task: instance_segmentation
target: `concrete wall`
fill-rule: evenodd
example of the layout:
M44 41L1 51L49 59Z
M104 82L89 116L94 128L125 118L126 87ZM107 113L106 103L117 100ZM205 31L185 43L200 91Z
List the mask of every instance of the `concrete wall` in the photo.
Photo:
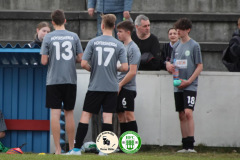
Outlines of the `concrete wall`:
M240 0L134 0L132 9L133 11L152 12L206 12L213 13L218 12L222 13L224 12L239 13L240 4Z
M168 41L167 30L173 25L176 20L182 17L189 17L193 22L193 27L190 36L195 40L200 43L203 57L204 69L206 71L226 71L226 69L221 62L222 52L227 46L233 32L237 28L236 24L239 14L240 0L134 0L133 3L131 15L133 19L140 14L145 14L150 18L151 24L151 32L157 36L161 44ZM31 42L34 38L36 25L42 21L51 21L50 17L51 11L59 8L65 10L67 21L66 28L78 34L83 43L83 47L85 47L88 40L96 36L97 27L96 24L96 16L92 18L87 14L86 5L87 0L36 0L0 0L0 44L4 46L8 43L11 43L14 47L18 42L22 45Z
M86 0L0 0L0 10L49 10L62 9L66 11L79 11L86 10Z
M199 86L197 100L194 113L195 127L195 137L196 141L195 145L202 144L209 146L223 146L240 147L240 129L239 125L240 117L240 103L239 99L240 95L239 89L240 73L218 72L202 72L199 78ZM135 111L139 129L139 133L142 139L142 144L161 145L159 146L168 145L181 145L181 136L178 115L175 111L173 92L172 78L173 77L164 71L156 72L139 72L137 76L137 86L136 109ZM76 106L74 115L76 123L76 128L80 117L84 99L88 84L89 77L89 73L83 70L78 70L78 89ZM90 130L87 136L87 141L91 140L91 132Z

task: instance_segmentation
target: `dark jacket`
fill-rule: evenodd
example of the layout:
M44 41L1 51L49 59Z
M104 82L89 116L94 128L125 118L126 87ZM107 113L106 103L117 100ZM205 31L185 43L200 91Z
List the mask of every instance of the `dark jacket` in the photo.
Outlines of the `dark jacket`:
M240 32L238 28L237 31L236 29L232 35L232 37L229 42L230 49L230 53L231 52L233 56L238 57L240 58Z
M140 63L139 70L159 70L161 69L161 65L163 62L161 61L160 52L160 44L157 37L155 35L151 34L150 37L144 40L139 39L137 36L136 32L135 30L132 34L132 39L138 46L141 52L141 56L142 56L146 53L151 53L152 55L149 60L148 63L144 63L141 61Z
M36 34L35 40L29 43L28 45L32 48L35 46L33 45L38 45L40 48L42 43L38 38Z
M171 58L171 54L173 49L171 45L170 46L170 42L168 43L164 43L162 48L161 51L161 59L163 62L170 61ZM162 63L161 69L162 69L166 70L166 66L165 63Z

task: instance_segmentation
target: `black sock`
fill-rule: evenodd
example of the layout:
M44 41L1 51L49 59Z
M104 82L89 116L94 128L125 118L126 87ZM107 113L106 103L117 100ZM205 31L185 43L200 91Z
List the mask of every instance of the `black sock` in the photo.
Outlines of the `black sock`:
M120 123L121 136L124 132L128 131L127 130L127 123Z
M102 125L102 132L105 131L113 131L113 127L112 124L104 123Z
M188 145L187 140L187 136L186 138L182 138L182 141L183 149L187 149L186 150L188 149L188 146L187 143Z
M86 124L79 122L78 126L75 141L76 139L75 147L73 148L78 148L80 149L82 147L84 138L85 138L88 130L88 124Z
M187 138L187 143L188 149L194 149L194 145L195 139L194 141L194 136L190 136L188 137Z
M133 131L137 133L138 133L138 127L136 121L135 119L135 121L131 121L127 123L128 128L127 126L128 131Z

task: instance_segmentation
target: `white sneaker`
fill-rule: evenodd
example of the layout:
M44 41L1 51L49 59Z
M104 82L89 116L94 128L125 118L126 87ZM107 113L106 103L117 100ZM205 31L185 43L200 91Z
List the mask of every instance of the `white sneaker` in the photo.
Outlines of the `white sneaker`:
M63 155L81 155L81 150L77 148L73 148L73 149Z
M108 154L106 153L102 153L104 152L99 151L98 155L101 156L108 156Z
M188 149L187 152L192 153L197 153L197 151L193 149Z
M182 150L178 150L177 153L187 153L189 151L186 149L180 149Z

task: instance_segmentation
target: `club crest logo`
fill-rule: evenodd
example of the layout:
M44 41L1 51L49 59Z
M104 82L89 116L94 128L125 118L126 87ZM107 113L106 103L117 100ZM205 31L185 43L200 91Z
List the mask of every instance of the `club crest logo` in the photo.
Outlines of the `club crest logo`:
M118 145L118 137L115 135L116 134L110 131L103 131L105 132L101 132L98 136L96 140L96 143L97 147L101 152L106 153L108 154L113 152L117 149Z
M188 50L185 51L185 56L189 56L190 55L190 51Z
M141 139L140 137L136 132L132 131L128 131L126 132L125 132L120 136L119 141L119 146L122 151L126 153L136 153L141 147Z

